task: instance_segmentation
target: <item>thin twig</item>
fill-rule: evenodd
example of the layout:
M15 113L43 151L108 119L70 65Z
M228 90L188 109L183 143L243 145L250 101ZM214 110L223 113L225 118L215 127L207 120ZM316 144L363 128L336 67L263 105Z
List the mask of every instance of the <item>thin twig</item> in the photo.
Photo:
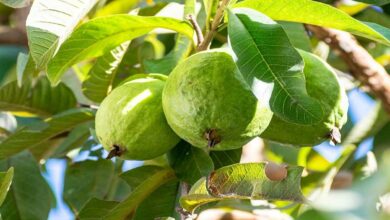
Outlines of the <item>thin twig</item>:
M201 29L199 25L196 20L196 18L194 18L192 14L190 14L186 17L187 19L188 20L189 20L195 31L197 38L197 46L199 46L204 40L203 34Z
M211 27L210 31L206 34L202 43L198 46L197 51L201 51L206 50L208 49L211 42L215 34L220 23L223 18L225 9L229 3L229 0L222 0L222 1L216 12L216 14L211 25Z
M336 51L348 66L351 74L371 91L376 97L382 101L384 108L390 116L390 76L382 66L378 63L375 60L357 41L351 34L342 31L310 25L306 25L307 29L313 33L317 38L323 41Z

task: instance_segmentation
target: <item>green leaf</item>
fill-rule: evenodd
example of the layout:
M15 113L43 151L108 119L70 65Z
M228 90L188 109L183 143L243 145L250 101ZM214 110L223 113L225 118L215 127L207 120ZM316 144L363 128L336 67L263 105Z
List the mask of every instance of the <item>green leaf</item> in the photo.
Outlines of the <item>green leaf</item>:
M99 103L107 96L110 91L112 87L113 80L115 79L116 73L129 45L129 42L125 42L113 50L110 51L97 59L92 67L89 72L85 80L82 85L83 92L86 97L95 102Z
M174 48L170 51L168 55L160 59L154 60L144 60L144 67L146 72L151 73L156 73L169 74L178 63L189 55L192 49L192 40L187 37L183 34L179 34L176 39ZM184 19L188 14L195 15L195 0L186 0L184 8Z
M31 4L32 0L0 0L0 4L1 3L7 6L14 8L20 8L25 7Z
M30 54L20 53L19 54L17 58L16 71L18 86L21 87L24 80L28 81L29 77L31 78L31 76L37 76L39 72L40 71L35 68L35 64Z
M101 159L96 161L89 160L76 163L69 165L66 171L64 185L64 191L63 193L64 201L77 213L91 198L104 199L109 191L109 187L112 180L114 176L114 166L111 160L105 160Z
M365 3L374 5L378 5L379 6L384 5L390 3L390 0L356 0L356 1Z
M90 200L86 203L86 204L82 209L78 215L78 219L83 220L102 220L105 215L106 215L119 204L119 202L113 201L105 201L94 198Z
M117 205L109 214L104 217L104 219L109 220L124 220L129 218L129 217L134 215L137 207L141 202L145 200L148 196L162 185L176 178L173 170L169 168L161 168L161 170L157 172L150 175L141 182L140 182L138 187L134 188L131 194L124 200Z
M121 174L120 177L132 188L130 189L134 189L141 185L145 179L146 179L150 176L157 174L158 172L163 170L163 168L159 166L149 165L145 165L147 166L143 166L132 169L126 172Z
M246 0L236 4L235 7L245 7L254 9L263 13L275 20L281 20L315 25L337 29L349 32L353 34L371 39L385 44L390 45L390 31L382 26L371 23L363 23L353 18L346 13L336 8L326 4L310 0L296 0L292 1L288 0L264 0L260 1L256 0Z
M288 200L298 202L303 202L304 200L303 196L300 190L300 182L303 169L302 167L294 166L287 167L288 175L283 181L272 181L267 178L265 174L265 163L248 163L246 164L237 164L221 168L212 173L207 179L201 179L193 186L188 195L181 198L180 202L183 208L192 213L198 206L211 202L227 199L244 199L267 200ZM211 188L214 193L218 192L218 195L211 195L209 192Z
M214 169L218 169L222 167L234 164L239 163L241 158L242 150L241 148L237 149L224 151L211 151L210 153L210 157L212 158L214 165Z
M210 172L214 170L213 162L209 155L202 149L195 147L193 147L188 143L182 140L176 147L169 152L168 157L170 165L175 171L177 177L181 180L187 182L192 185L193 184L202 177L207 176Z
M0 172L0 206L2 205L6 197L11 185L14 174L14 169L15 168L11 167L5 172Z
M173 30L184 34L192 39L192 35L193 31L191 26L185 22L170 18L158 17L147 17L128 15L113 15L113 16L97 18L90 21L80 26L64 43L60 48L57 54L50 62L48 66L48 76L51 82L57 84L64 72L72 65L80 61L90 58L100 56L115 48L122 43L143 35L156 28L164 28Z
M60 134L71 129L76 126L89 121L94 120L94 113L88 109L72 109L47 119L43 122L37 122L32 124L28 127L24 127L15 132L2 142L0 144L0 158L2 159L16 154L26 149L31 148Z
M17 81L13 81L0 88L0 110L4 111L21 112L26 112L43 116L49 116L71 108L76 107L76 99L73 94L73 93L65 84L61 83L55 87L51 87L50 82L45 78L41 78L33 87L30 82L24 82L21 88L19 87Z
M304 64L303 60L299 54L289 41L286 34L281 26L264 15L251 9L239 8L233 12L229 10L229 20L228 29L230 42L235 53L238 58L237 65L245 79L252 89L257 98L263 102L268 102L272 111L279 117L286 121L301 124L312 124L321 120L323 116L323 111L318 101L312 98L307 94L303 70Z
M69 0L65 1L59 0L35 0L33 4L26 22L28 39L30 52L38 68L43 69L54 54L61 43L67 38L74 28L95 4L97 0L86 0L82 1L78 0Z
M51 206L52 193L50 188L42 176L40 170L39 166L31 154L27 152L22 153L14 156L3 162L3 168L7 169L10 167L14 167L14 176L11 188L3 204L0 208L0 212L3 220L27 219L32 220L38 220L47 219Z
M63 142L57 147L53 153L52 157L63 157L70 151L79 147L83 145L91 135L90 128L94 127L93 126L93 122L89 122L76 127L72 130Z
M311 44L310 40L303 25L298 23L289 22L283 21L278 21L278 23L282 26L288 37L292 45L297 48L310 52L312 51Z
M138 207L135 213L133 220L157 219L164 217L173 216L176 212L176 200L179 184L178 180L171 180L171 181L161 186L147 197Z
M141 0L116 0L110 2L101 9L96 13L95 17L99 17L111 15L116 14L123 14L127 13L136 6L137 6L140 1Z

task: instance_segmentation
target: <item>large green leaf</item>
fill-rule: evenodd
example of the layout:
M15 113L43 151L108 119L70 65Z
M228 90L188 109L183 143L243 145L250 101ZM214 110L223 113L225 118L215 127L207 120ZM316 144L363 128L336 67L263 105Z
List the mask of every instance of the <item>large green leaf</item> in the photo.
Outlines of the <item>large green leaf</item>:
M323 111L318 101L312 98L307 94L305 80L303 72L304 63L301 57L294 47L290 43L286 34L281 26L264 15L251 9L239 8L233 12L229 10L229 21L228 28L231 45L238 59L237 65L247 82L251 87L257 98L263 102L269 102L270 107L275 114L286 121L301 124L312 124L321 120L323 116ZM262 85L267 83L267 87Z
M113 201L105 201L94 198L90 200L86 203L86 204L82 209L78 215L78 219L83 220L102 220L104 217L106 215L119 204L119 202Z
M294 47L304 50L308 52L311 52L312 48L311 47L311 43L309 38L303 25L298 23L283 21L278 21L278 23L282 26L286 33L290 41Z
M2 205L10 188L12 181L14 173L14 169L15 168L11 167L5 172L0 172L0 206Z
M169 152L168 156L170 165L175 171L178 178L183 181L187 182L192 185L193 184L202 177L207 176L214 168L213 162L209 155L202 149L195 147L193 147L188 143L182 140L176 147Z
M30 153L24 151L23 153L16 155L1 163L2 170L6 170L10 167L14 167L14 176L11 188L3 204L0 208L1 217L5 220L14 220L18 219L25 220L40 220L47 219L51 206L52 193L49 186L42 176L38 164Z
M97 59L92 67L89 72L85 80L82 85L84 95L94 102L100 103L109 93L112 86L113 81L115 78L118 67L122 60L124 56L129 45L129 42L125 42L113 50L105 54Z
M288 0L246 0L236 4L235 7L245 7L257 10L267 15L275 20L282 20L317 25L342 30L386 44L390 46L390 31L382 26L367 22L365 23L359 21L353 18L346 13L329 5L315 1L309 0L296 0L292 1Z
M162 185L176 178L173 170L169 168L161 168L158 172L152 173L141 181L136 188L133 188L132 192L126 199L121 202L114 208L112 210L108 215L104 216L104 219L109 220L124 220L129 218L134 215L137 208L139 204L143 201L152 193Z
M303 167L291 166L287 168L288 173L286 178L281 181L272 181L265 176L265 163L249 163L245 164L237 164L221 168L212 173L207 179L201 179L193 186L188 195L181 198L180 202L183 208L191 212L195 210L199 206L211 202L227 199L236 199L289 200L303 203L304 199L300 189L300 183ZM216 195L210 195L211 190Z
M63 197L69 206L77 213L90 199L95 198L100 199L104 199L109 191L110 184L113 178L114 174L114 166L111 160L105 160L101 159L96 161L89 160L76 163L72 164L67 168L65 176Z
M242 150L241 148L237 149L224 151L212 151L210 152L210 156L212 159L214 164L214 168L217 169L221 168L222 167L234 164L239 163L241 158Z
M73 93L65 84L61 83L55 87L51 87L50 82L45 78L41 78L33 87L30 82L24 82L22 87L19 87L17 81L13 81L0 88L0 110L5 111L22 112L26 112L43 116L49 116L71 108L76 107L76 99Z
M138 206L134 216L133 220L158 219L163 217L167 217L175 215L176 210L176 201L179 184L178 180L175 179L161 186L153 192Z
M32 0L0 0L0 4L1 3L10 7L16 8L20 8L28 6L30 3L31 5Z
M91 135L91 134L90 128L94 127L93 126L93 122L91 120L91 122L83 124L74 128L69 134L63 142L57 147L53 153L52 157L64 157L68 152L81 146L86 142Z
M177 37L174 48L164 57L160 59L154 60L144 60L144 67L147 73L158 73L169 74L177 64L181 60L188 56L191 51L192 47L192 40L187 37L183 34L179 34ZM186 0L184 8L184 19L188 14L195 15L195 0Z
M69 0L65 1L61 0L35 0L29 14L26 22L30 53L31 53L32 57L39 68L43 69L54 54L61 43L67 38L74 28L98 0Z
M31 148L43 142L48 140L53 137L71 129L76 126L94 119L94 113L89 109L72 109L47 119L43 122L39 122L35 123L30 126L21 128L6 139L0 143L0 160L5 158L16 154L26 149Z
M50 62L48 66L48 76L51 82L57 84L64 72L72 65L85 59L100 56L115 48L122 43L128 41L145 34L156 28L164 28L173 30L182 33L191 38L193 32L192 28L188 23L171 18L157 17L147 17L128 15L113 15L113 16L97 18L90 21L82 25L76 30L73 33L70 38L66 40L60 48L57 54Z

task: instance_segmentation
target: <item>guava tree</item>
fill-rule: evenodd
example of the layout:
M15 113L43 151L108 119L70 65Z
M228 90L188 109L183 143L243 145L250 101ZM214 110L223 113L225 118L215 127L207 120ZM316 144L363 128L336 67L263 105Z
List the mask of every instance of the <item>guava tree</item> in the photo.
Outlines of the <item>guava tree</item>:
M387 72L390 62L390 0L331 1L293 0L86 0L0 0L0 208L1 218L5 220L48 220L50 211L64 200L76 219L142 220L165 219L294 219L303 220L366 219L390 219L390 154L386 149L390 144L390 77ZM64 161L66 169L60 195L52 190L53 183L46 171L54 159ZM375 104L361 120L354 119L356 111L366 107L350 94L358 91ZM367 151L358 146L373 139L373 148ZM63 215L51 219L66 219Z

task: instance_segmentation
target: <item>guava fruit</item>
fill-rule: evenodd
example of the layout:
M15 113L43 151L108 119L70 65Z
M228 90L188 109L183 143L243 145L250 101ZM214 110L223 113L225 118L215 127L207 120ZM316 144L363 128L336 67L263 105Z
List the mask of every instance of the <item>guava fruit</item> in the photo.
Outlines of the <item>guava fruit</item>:
M194 54L182 62L171 72L165 86L163 93L163 109L167 119L168 123L177 135L194 146L202 148L208 148L211 150L224 150L238 148L242 147L246 143L253 137L260 135L268 125L272 117L272 112L262 103L258 101L236 66L231 56L226 52L214 50Z
M166 76L155 74L148 74L150 75L137 76L114 89L102 102L97 112L95 123L97 136L104 148L110 152L109 157L114 156L120 156L125 159L142 160L152 159L165 153L175 146L179 142L180 138L174 133L167 123L162 108L162 91L164 87Z
M300 125L287 122L274 115L268 127L260 136L263 138L282 143L301 146L308 146L317 144L329 138L334 143L340 142L340 135L339 130L347 121L348 100L345 90L340 83L336 75L331 67L319 58L312 54L303 51L299 51L305 63L304 72L306 80L306 85L308 94L320 102L324 113L324 117L320 122L310 125Z

